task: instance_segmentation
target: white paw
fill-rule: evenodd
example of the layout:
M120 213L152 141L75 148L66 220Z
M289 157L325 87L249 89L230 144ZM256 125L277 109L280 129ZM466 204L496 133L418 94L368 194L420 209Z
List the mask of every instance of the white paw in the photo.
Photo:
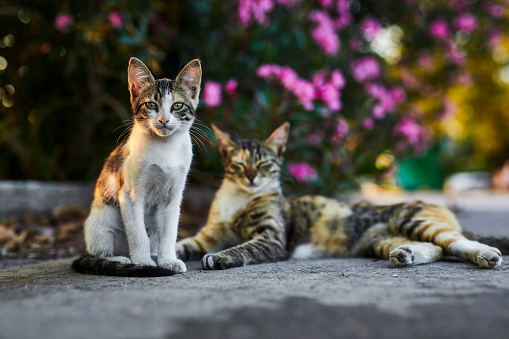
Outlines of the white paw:
M410 245L402 245L390 252L389 257L390 260L392 264L398 267L406 266L411 265L414 263L415 257L415 253L413 249L412 249Z
M496 248L492 247L487 247L487 248L480 250L477 256L477 261L478 265L482 268L493 268L500 267L503 260L502 261L502 256L500 251Z
M177 242L175 248L176 252L176 256L179 258L184 259L188 259L186 258L185 257L185 253L184 246L180 243L182 242Z
M121 256L115 256L113 257L105 258L107 259L111 261L112 261L124 264L130 264L132 260L127 257Z
M178 273L183 273L187 271L186 265L185 265L183 261L179 259L174 259L176 260L166 260L159 263L159 267L170 269Z
M150 258L140 258L132 257L131 261L134 264L142 266L157 266L156 262Z

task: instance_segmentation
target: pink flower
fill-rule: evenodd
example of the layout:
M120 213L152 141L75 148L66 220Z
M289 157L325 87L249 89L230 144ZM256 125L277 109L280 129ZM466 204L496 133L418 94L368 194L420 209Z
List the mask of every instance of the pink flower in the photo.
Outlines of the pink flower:
M423 132L420 126L413 120L407 116L403 116L396 126L394 128L395 133L400 135L404 137L408 143L412 145L416 145L420 142L423 137Z
M331 0L319 0L320 5L325 8L331 8L333 4L333 1Z
M361 83L377 78L380 74L381 71L380 66L376 59L373 57L365 57L355 61L351 63L352 73L355 80Z
M365 129L370 130L372 130L374 127L374 120L370 118L366 118L363 122L362 125Z
M397 104L404 102L406 99L406 94L404 90L400 87L396 87L392 89L391 88L390 92L393 101Z
M296 86L297 82L299 79L297 73L292 69L288 66L285 66L281 68L278 76L279 76L281 81L283 85L286 89L291 90Z
M203 92L203 100L206 105L212 107L216 107L220 105L221 103L221 86L219 83L212 81L208 80L205 85Z
M336 128L335 133L333 136L333 142L339 142L345 137L349 130L349 127L347 122L343 119L338 119L336 123Z
M313 11L310 15L310 20L317 25L312 29L311 34L315 41L327 55L334 56L336 55L339 49L340 43L339 38L335 29L334 23L327 13L323 11Z
M115 28L119 28L123 26L123 19L121 15L117 12L110 12L108 15L108 19L113 27Z
M292 7L298 3L302 1L303 0L276 0L277 3L281 5L287 6L288 7Z
M371 18L367 18L361 22L361 31L364 36L367 40L372 41L375 37L376 35L382 28L381 24L375 19Z
M266 78L274 75L278 76L282 68L278 65L268 64L263 64L256 70L256 74L261 77Z
M331 75L331 81L334 87L335 87L338 89L343 89L345 85L346 81L345 81L344 77L340 71L336 69L336 70L333 71Z
M54 25L60 32L65 33L69 33L70 29L70 25L74 22L73 16L69 14L59 13L56 18L55 21Z
M310 82L303 80L298 80L293 88L293 92L301 102L305 110L311 110L314 108L313 101L316 97L316 93L314 87Z
M238 85L238 81L236 79L232 78L233 79L229 79L224 86L225 90L228 95L232 96L236 94L236 90Z
M380 119L384 118L386 114L386 110L383 105L379 104L374 107L373 108L373 112L372 110L373 115L376 119Z
M291 175L300 183L305 183L314 181L317 177L317 173L315 169L311 167L308 163L304 162L298 162L294 163L290 163L288 166L288 170Z
M266 24L267 22L266 14L272 10L274 5L273 0L238 0L238 13L241 24L245 27L248 26L252 18L256 21L261 24Z
M340 30L341 30L347 27L353 22L353 18L349 8L349 0L337 0L337 8L339 16L336 20L336 27Z
M477 19L472 14L467 12L468 13L463 13L458 16L454 21L454 25L457 30L463 33L471 33L477 26Z
M449 31L447 23L444 19L438 19L429 25L429 33L435 38L441 40L445 40L447 39L449 35Z
M485 4L485 7L490 15L495 18L499 18L503 16L504 14L504 8L501 6L493 2L489 2Z

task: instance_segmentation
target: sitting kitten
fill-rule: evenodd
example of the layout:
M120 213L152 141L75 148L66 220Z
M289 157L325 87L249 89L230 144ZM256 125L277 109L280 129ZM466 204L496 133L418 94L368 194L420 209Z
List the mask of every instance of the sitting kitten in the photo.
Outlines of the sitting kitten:
M90 274L124 276L164 276L186 271L186 265L176 257L175 246L181 202L186 178L192 160L192 146L190 132L199 98L201 79L201 65L198 59L193 60L183 68L175 80L163 79L155 80L149 70L139 59L131 58L128 69L128 77L134 125L127 141L120 144L107 159L97 182L90 214L85 222L84 231L88 254L83 255L72 264L77 272Z
M223 269L251 264L283 260L291 255L295 257L355 255L388 259L397 267L428 263L438 260L445 254L467 259L483 268L493 268L501 266L502 258L499 249L466 239L453 213L444 207L416 201L386 206L377 206L365 202L355 203L346 203L320 196L295 196L285 199L280 186L279 175L290 124L285 123L264 141L248 140L235 142L213 125L225 170L225 178L213 201L207 222L196 236L177 242L177 256L184 260L202 258L202 266L206 269ZM509 250L509 240L486 238L488 242L504 246L504 250Z

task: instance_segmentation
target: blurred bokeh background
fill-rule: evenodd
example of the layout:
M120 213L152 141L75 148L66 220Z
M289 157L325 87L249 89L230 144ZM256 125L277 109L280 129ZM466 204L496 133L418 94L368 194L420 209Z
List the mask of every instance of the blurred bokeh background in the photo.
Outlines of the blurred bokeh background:
M509 2L505 0L300 0L110 1L7 1L0 6L0 179L92 182L97 178L104 160L116 145L129 134L125 123L130 119L127 68L129 58L135 56L144 61L156 77L174 78L187 62L196 57L202 59L203 71L202 92L197 125L207 136L195 135L195 159L190 177L190 183L206 186L218 186L222 171L212 132L206 127L213 123L232 134L246 138L264 138L286 120L292 125L284 177L285 188L291 193L315 193L334 195L348 189L376 187L413 189L424 188L441 189L447 177L456 172L477 172L474 176L459 178L459 186L509 187L509 163L503 168L509 153Z
M174 78L182 66L196 56L202 59L204 71L199 119L208 127L212 122L232 133L251 138L264 137L285 120L293 123L287 157L287 186L293 190L331 194L343 188L358 185L360 179L384 179L396 175L407 188L427 187L441 188L445 177L457 171L496 171L509 157L509 40L507 35L509 15L507 2L490 0L404 1L312 0L92 1L6 1L0 8L0 179L17 179L89 181L96 178L106 156L126 134L122 124L130 117L126 67L131 56L141 58L157 77ZM218 180L221 169L214 146L197 135L196 156L191 181L207 184ZM210 130L200 127L212 138Z

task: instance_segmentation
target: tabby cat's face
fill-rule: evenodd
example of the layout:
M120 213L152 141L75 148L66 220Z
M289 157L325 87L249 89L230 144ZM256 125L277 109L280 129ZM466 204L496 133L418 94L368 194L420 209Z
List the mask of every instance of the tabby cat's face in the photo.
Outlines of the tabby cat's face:
M155 80L150 72L140 60L132 58L129 65L129 80L131 95L131 103L135 120L148 131L160 137L165 137L177 132L187 132L191 126L195 118L195 110L198 103L198 98L200 90L201 78L201 66L199 60L196 59L192 61L183 69L175 80L163 79Z
M223 165L225 169L225 179L234 183L243 191L250 193L267 193L272 192L280 187L279 175L281 166L283 161L282 154L284 150L290 124L286 123L279 128L267 139L263 141L249 140L234 142L216 127L212 126L218 139Z

